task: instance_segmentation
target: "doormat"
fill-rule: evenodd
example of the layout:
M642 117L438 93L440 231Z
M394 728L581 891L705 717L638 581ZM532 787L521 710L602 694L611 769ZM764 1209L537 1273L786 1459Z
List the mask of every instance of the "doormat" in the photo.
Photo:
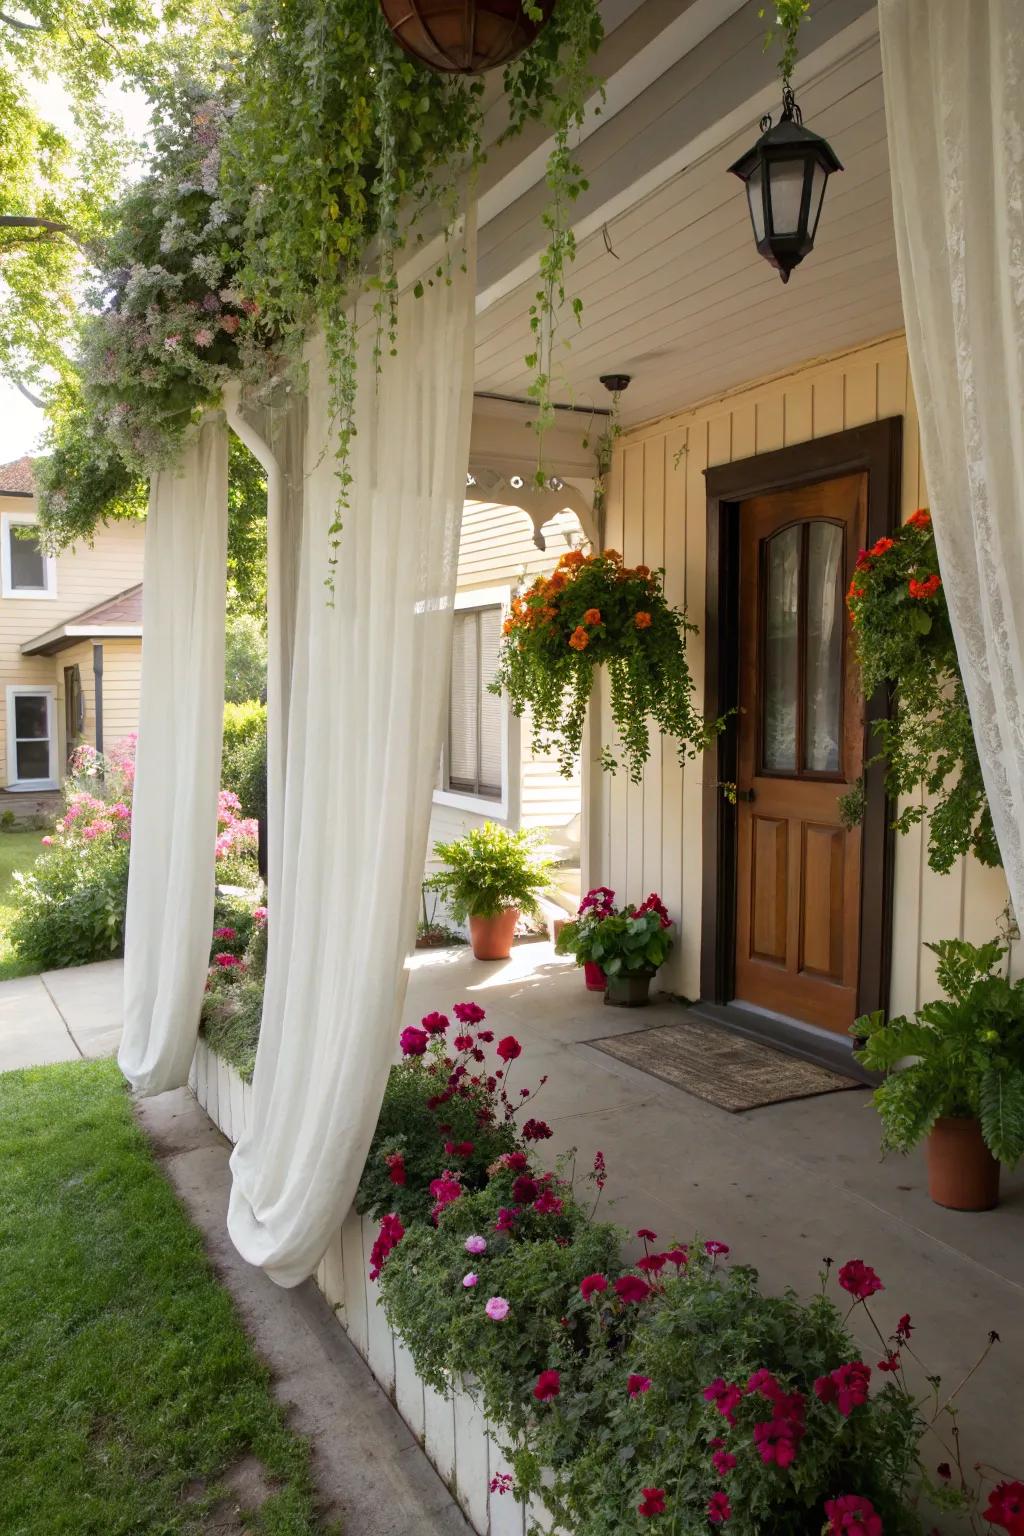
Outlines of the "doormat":
M864 1087L863 1083L696 1019L587 1042L606 1054L730 1112L737 1113L767 1105Z

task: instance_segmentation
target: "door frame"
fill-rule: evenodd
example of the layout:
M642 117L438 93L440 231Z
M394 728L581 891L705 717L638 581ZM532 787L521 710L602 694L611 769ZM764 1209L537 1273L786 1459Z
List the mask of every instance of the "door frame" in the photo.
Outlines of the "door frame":
M735 708L738 700L740 503L753 497L862 472L867 474L867 545L899 526L901 502L902 417L891 418L706 470L707 538L704 710L713 719ZM701 939L701 1006L714 1008L714 1016L751 1034L767 1034L777 1043L826 1057L848 1056L849 1045L841 1038L795 1020L783 1020L732 1005L736 940L737 815L719 786L735 782L738 734L734 715L703 758L703 859ZM884 764L876 763L865 771L865 812L862 824L860 943L857 995L857 1014L888 1008L892 937L894 845L892 808L886 794ZM870 755L872 722L889 714L889 695L883 687L865 704L865 761Z

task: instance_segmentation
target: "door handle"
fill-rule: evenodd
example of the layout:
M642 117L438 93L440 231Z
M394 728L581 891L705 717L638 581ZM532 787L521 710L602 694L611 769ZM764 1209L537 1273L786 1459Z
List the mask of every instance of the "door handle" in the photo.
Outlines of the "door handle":
M754 801L755 795L753 788L747 789L741 789L737 788L736 795L737 802L744 802L749 803Z

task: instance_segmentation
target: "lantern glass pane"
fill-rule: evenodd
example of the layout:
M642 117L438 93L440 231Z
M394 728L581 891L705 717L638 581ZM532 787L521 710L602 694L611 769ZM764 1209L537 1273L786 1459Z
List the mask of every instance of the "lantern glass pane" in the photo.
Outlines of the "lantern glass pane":
M776 235L796 235L800 227L800 216L804 184L805 159L801 158L773 160L770 165L770 193L772 233Z
M763 164L759 163L746 181L746 188L756 243L763 241L765 234L765 224L763 190L763 179L764 171Z
M815 236L823 202L825 188L829 173L820 161L815 161L813 168L810 202L808 220L808 228L812 241Z

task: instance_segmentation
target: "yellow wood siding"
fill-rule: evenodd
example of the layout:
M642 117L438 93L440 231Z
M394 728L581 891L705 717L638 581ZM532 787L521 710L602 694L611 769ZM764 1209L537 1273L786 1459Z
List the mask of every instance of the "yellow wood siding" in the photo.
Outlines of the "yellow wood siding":
M141 637L103 639L103 668L104 746L108 747L137 731L141 670ZM95 682L93 667L93 641L86 640L48 659L56 672L59 716L63 732L65 690L64 669L79 665L85 707L85 720L81 737L90 744L96 745Z
M628 563L665 564L667 596L703 626L706 565L706 509L704 469L893 416L903 416L902 516L927 503L905 340L897 336L749 387L624 434L618 446L611 479L606 529L606 545L620 549ZM612 886L621 899L637 900L657 888L680 923L680 942L664 975L665 985L692 999L699 995L702 858L702 764L679 765L672 744L656 741L643 784L631 787L621 773L611 779L591 763L587 870L583 878ZM991 937L1008 895L1002 871L985 869L972 858L962 860L948 876L938 876L927 867L925 842L920 827L896 843L891 1008L902 1013L934 995L934 959L925 944L956 935L976 942ZM701 696L704 670L703 635L691 639L688 656ZM593 735L608 717L605 697L596 703Z
M86 609L133 586L142 580L144 524L130 521L98 529L93 545L81 544L57 556L55 598L0 598L0 691L11 685L53 686L58 679L62 683L63 655L26 657L21 654L20 645L69 620ZM26 498L0 496L0 512L25 513L34 511L34 502ZM7 784L6 707L0 709L0 784ZM58 700L58 728L63 734L63 705ZM123 725L126 711L119 705L119 720ZM88 666L91 684L91 651ZM138 639L131 642L138 649Z

